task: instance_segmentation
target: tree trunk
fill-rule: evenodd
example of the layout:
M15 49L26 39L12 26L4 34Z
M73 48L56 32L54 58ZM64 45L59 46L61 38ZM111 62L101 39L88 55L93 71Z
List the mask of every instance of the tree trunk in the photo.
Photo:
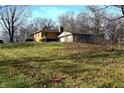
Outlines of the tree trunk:
M10 39L10 42L14 42L14 33L10 33L9 35Z
M12 35L10 38L10 42L14 42L14 39Z

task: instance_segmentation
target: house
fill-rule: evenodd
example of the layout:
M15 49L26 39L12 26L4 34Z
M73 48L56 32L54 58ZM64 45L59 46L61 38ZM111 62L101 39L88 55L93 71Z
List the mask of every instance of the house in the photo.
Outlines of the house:
M95 42L96 38L95 39L95 35L91 34L87 34L78 32L69 32L63 31L58 37L60 42L87 42L85 43Z
M33 40L39 42L39 41L43 42L41 41L45 42L54 41L58 41L58 36L62 33L63 29L61 26L60 30L58 29L48 29L44 28L43 30L35 32L31 34L32 39L35 39Z

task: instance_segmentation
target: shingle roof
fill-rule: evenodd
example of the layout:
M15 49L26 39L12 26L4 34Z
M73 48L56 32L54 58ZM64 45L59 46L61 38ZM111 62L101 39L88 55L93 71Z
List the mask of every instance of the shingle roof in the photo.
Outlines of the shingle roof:
M43 30L37 31L31 34L31 35L41 32L48 32L52 33L50 32L60 33L59 30L55 29L50 29L52 30Z

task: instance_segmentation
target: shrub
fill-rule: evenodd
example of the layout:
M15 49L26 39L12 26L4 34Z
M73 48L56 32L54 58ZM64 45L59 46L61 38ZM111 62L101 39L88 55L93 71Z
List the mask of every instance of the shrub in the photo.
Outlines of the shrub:
M2 40L0 40L0 43L4 43L4 41Z
M35 40L31 39L27 39L24 41L29 42L33 42Z

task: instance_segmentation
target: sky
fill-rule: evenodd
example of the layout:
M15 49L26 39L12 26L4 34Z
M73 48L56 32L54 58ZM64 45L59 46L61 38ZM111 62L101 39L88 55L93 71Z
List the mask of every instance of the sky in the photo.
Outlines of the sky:
M28 6L28 8L31 13L31 17L33 18L38 17L49 18L55 21L57 21L59 15L60 15L66 12L74 12L75 14L81 12L82 11L86 11L86 9L85 5L31 5L33 6ZM122 14L120 13L121 11L119 9L112 7L110 8L108 8L107 11L108 13L115 14L120 14L118 13Z
M83 6L79 5L67 5L69 6L63 5L31 5L33 6L28 6L29 11L33 12L32 13L32 18L37 17L49 18L55 20L53 21L57 21L58 16L66 12L73 12L78 13L83 10L85 10L84 6L82 5Z

